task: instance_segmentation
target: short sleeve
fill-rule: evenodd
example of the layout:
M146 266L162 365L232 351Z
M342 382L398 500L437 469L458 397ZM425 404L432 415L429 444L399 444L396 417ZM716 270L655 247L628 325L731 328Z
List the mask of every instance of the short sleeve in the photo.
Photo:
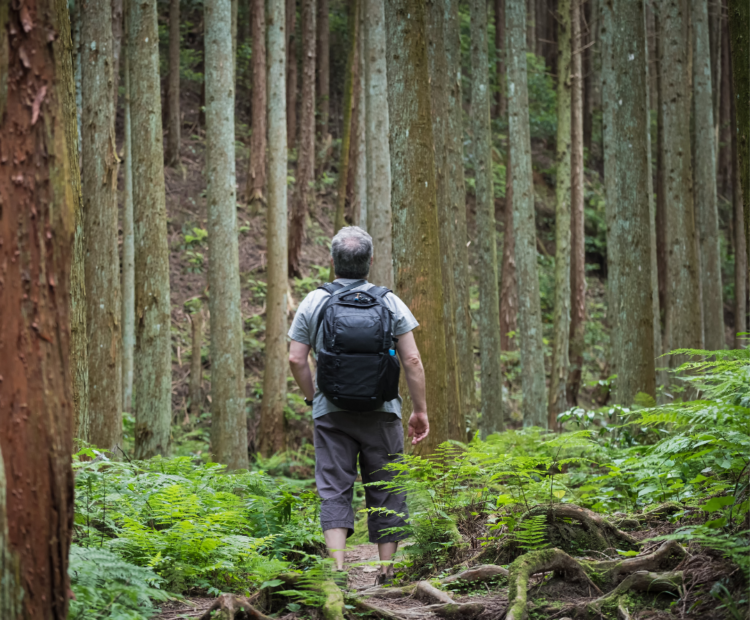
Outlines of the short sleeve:
M420 325L410 310L400 298L393 294L389 294L387 297L392 304L394 311L394 336L398 337L413 330Z
M289 338L300 343L311 346L310 337L310 311L312 294L306 297L300 304L296 312L288 333Z

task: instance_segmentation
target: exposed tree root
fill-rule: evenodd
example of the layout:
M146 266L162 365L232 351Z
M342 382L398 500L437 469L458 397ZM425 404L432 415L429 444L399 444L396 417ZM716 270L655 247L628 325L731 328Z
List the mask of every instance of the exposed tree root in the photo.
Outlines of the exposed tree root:
M627 577L613 590L607 594L586 605L584 610L589 616L600 614L602 606L611 603L617 603L620 596L629 590L644 591L652 593L667 592L678 592L683 582L683 571L677 571L661 573L655 573L647 571L637 571Z
M415 591L415 597L422 600L451 605L455 605L453 599L446 593L438 589L428 582L426 581L420 581L417 585Z
M509 574L508 570L500 566L490 564L486 564L473 567L461 572L446 578L441 581L442 584L451 584L459 581L466 582L484 581L493 579L499 576L508 578Z
M387 599L397 599L409 596L413 596L421 600L426 601L444 604L452 604L453 600L447 593L438 589L428 582L421 581L416 584L400 587L378 588L376 587L359 593L359 596L366 598Z
M547 526L548 536L551 543L563 547L567 547L566 541L575 542L576 535L563 531L567 526L564 519L571 519L578 522L585 531L589 549L601 551L612 547L619 548L625 547L636 549L641 545L636 539L626 532L619 529L600 515L588 509L572 504L558 504L554 505L540 505L533 508L524 515L524 519L542 514L547 514Z
M357 611L373 615L386 620L404 620L404 618L389 610L377 606L359 597L354 597L351 599Z
M587 569L592 569L601 573L605 581L614 582L622 575L640 571L653 571L663 567L672 558L680 560L686 555L685 549L676 541L666 541L657 550L651 553L621 560L615 560L591 562L580 562Z
M592 582L580 564L561 549L550 549L530 552L516 559L510 567L509 571L510 575L508 592L509 606L505 620L525 620L527 616L527 591L529 579L533 574L551 571L562 573L565 579L569 581L576 581L587 585L594 591L601 594L601 590Z
M423 609L435 614L447 620L472 620L481 614L484 610L484 605L477 603L451 603L447 604L430 606Z
M221 620L273 620L260 612L251 605L246 597L231 595L233 594L221 594L213 604L198 620L210 620L211 616L214 611L219 611Z

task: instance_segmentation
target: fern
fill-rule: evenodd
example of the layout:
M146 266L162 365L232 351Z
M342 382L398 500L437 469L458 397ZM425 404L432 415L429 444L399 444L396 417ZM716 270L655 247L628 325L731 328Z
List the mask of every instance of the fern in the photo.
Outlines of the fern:
M546 524L547 516L543 514L528 517L522 521L514 532L513 540L524 550L529 551L544 549L548 547L546 539Z

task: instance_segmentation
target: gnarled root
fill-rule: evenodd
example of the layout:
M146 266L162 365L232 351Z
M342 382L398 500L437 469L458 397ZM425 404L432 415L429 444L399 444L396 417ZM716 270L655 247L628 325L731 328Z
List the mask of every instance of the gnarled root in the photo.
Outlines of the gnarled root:
M575 520L584 528L594 544L592 548L601 551L605 549L614 547L619 548L625 547L638 548L641 543L629 534L619 529L594 511L572 504L557 504L555 505L540 505L533 508L524 515L523 519L543 514L547 515L548 532L556 520L561 521L565 518ZM555 544L554 537L550 536L550 540Z
M420 600L444 604L448 604L453 603L452 598L445 592L438 589L428 582L421 581L416 584L402 587L375 588L361 592L359 596L367 598L386 599L398 599L413 595Z
M448 594L438 589L428 582L426 581L419 581L415 590L415 597L420 599L449 605L454 604L454 602Z
M683 571L677 571L661 573L655 573L647 571L639 571L631 574L622 581L615 589L585 606L585 611L590 615L598 615L603 605L617 601L621 595L630 590L643 591L652 593L667 592L678 592L683 582Z
M670 558L682 559L687 553L677 541L672 540L664 543L654 552L621 560L600 561L588 563L581 562L585 568L590 568L602 573L606 581L613 582L622 575L640 571L653 571L663 567Z
M404 618L389 610L377 606L358 597L351 600L358 611L367 614L376 616L385 620L404 620Z
M213 604L198 620L210 620L211 616L214 611L219 611L221 620L273 620L252 606L246 597L231 595L233 594L221 594Z
M445 585L460 581L466 583L470 582L490 580L499 576L508 578L509 574L508 570L500 566L489 564L473 567L444 579L440 582Z
M586 584L597 593L601 594L600 588L593 584L580 564L561 549L550 549L530 552L516 559L510 567L509 572L510 576L508 593L509 605L506 620L525 620L527 616L527 591L529 578L536 573L552 571L563 573L566 579Z
M477 603L451 603L447 604L430 606L422 609L427 610L436 615L447 620L472 620L481 614L484 610L484 605Z

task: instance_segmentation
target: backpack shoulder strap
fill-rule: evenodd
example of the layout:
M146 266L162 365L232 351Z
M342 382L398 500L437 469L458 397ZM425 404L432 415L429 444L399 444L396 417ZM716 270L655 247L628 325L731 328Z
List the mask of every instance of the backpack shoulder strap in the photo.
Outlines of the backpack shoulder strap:
M329 295L333 295L333 294L344 286L340 284L334 282L332 283L326 283L318 287L318 289L322 289L329 293Z
M374 286L369 289L365 292L370 295L374 297L382 299L387 294L393 292L389 289L384 287Z

